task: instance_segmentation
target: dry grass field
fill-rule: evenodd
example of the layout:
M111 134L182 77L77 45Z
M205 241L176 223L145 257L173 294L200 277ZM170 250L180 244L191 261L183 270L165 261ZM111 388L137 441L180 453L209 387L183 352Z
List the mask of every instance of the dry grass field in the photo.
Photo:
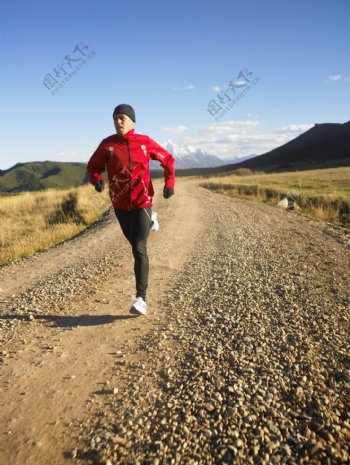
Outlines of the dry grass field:
M30 255L39 250L43 250L68 238L79 232L95 221L109 204L108 190L101 195L97 194L91 184L76 188L64 190L51 189L44 191L0 196L0 264L4 264L16 259ZM350 167L267 174L263 173L254 173L247 169L239 169L228 175L203 178L202 186L223 194L275 204L284 197L295 198L301 212L334 224L350 227Z
M311 170L295 172L274 173L270 174L262 173L254 173L247 169L238 169L229 175L206 178L201 185L217 192L232 196L275 204L280 200L286 197L296 200L301 212L334 224L350 227L350 167L342 167L338 168Z
M0 237L0 265L28 255L58 243L70 237L84 229L98 218L109 203L108 190L104 191L102 195L98 195L91 184L66 190L50 189L46 191L34 192L27 192L15 195L0 196L0 218L1 222Z

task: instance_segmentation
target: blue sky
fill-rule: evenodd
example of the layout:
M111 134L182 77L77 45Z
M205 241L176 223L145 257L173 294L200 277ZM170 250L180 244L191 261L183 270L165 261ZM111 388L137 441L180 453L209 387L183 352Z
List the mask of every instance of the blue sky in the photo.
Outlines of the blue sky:
M87 161L101 140L114 132L112 113L118 103L129 103L135 108L137 121L136 132L147 134L164 145L171 140L176 155L198 150L227 159L265 152L290 140L316 123L329 122L343 123L349 120L350 86L350 2L346 0L253 0L248 2L189 0L166 1L68 0L0 0L0 60L1 64L0 89L0 169L7 169L16 163L38 160ZM43 84L46 75L51 75L48 83L50 90ZM217 114L209 114L208 105L212 108ZM68 77L75 67L76 73ZM241 98L232 103L241 93Z

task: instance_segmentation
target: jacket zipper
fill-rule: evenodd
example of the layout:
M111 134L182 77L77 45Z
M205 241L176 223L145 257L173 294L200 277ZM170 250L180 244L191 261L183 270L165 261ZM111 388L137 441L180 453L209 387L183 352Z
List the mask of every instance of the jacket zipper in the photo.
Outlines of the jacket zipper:
M128 166L129 184L129 210L131 210L131 179L130 162L130 153L129 142L127 138L126 140L128 151Z

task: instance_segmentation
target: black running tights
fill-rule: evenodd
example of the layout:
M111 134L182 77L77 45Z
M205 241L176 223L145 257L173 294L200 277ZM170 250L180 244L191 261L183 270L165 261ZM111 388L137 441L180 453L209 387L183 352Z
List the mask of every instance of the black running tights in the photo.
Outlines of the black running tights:
M151 225L151 207L147 207L128 211L115 208L115 213L124 235L131 245L134 258L134 269L136 284L136 297L142 297L145 301L148 284L149 262L147 252L147 240Z

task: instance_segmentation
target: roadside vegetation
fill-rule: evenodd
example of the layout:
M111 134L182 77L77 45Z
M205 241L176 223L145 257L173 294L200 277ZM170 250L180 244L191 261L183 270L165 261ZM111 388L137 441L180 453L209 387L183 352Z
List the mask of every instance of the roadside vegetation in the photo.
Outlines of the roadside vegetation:
M245 168L238 169L225 176L213 176L202 181L201 186L222 194L234 197L245 198L275 205L281 200L286 198L296 206L295 208L300 212L334 224L349 228L350 224L350 167L341 167L337 168L322 169L293 172L272 173L254 172Z
M40 190L53 189L67 189L80 186L87 181L86 170L87 166L86 163L45 161L41 162L18 163L9 169L0 172L0 193L17 193L30 191L35 192Z
M86 228L100 217L109 204L108 189L98 195L92 185L85 185L74 188L63 190L53 189L37 192L26 192L15 195L6 195L0 196L0 219L1 223L0 236L0 264L4 264L19 258L30 255L37 251L43 250L67 239Z

